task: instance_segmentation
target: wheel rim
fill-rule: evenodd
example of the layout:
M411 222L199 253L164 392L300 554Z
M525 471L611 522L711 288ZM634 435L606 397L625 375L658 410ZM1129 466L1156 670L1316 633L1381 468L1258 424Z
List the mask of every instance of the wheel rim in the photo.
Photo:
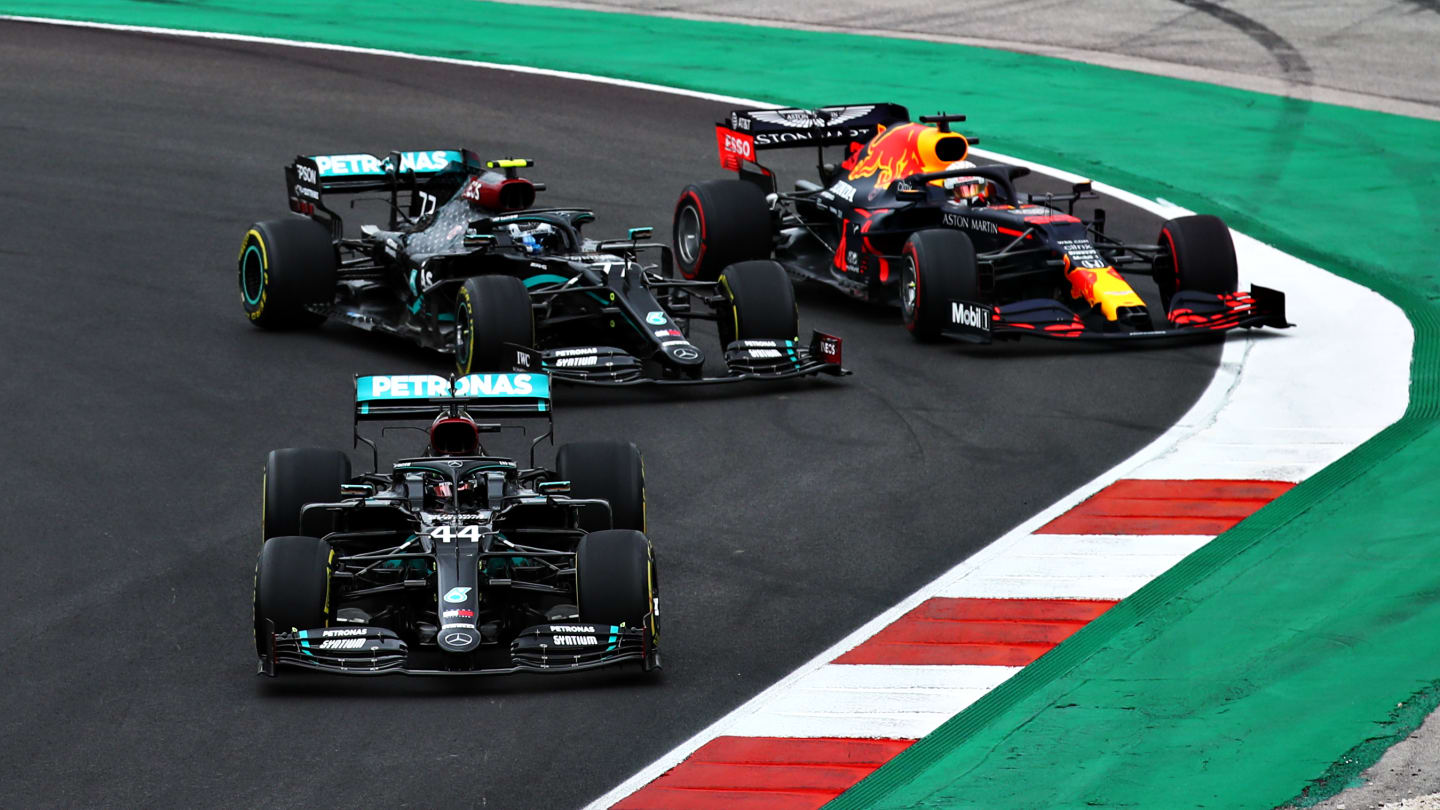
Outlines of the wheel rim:
M676 229L677 237L676 242L682 261L689 266L697 262L701 251L702 241L701 225L698 212L693 205L686 205L681 209Z
M913 320L918 300L918 288L917 275L914 261L908 254L905 258L905 266L902 272L900 290L902 310L907 320Z
M248 245L243 255L241 264L240 281L242 292L246 305L252 308L258 306L262 299L264 283L264 275L263 258L259 247L253 243Z
M457 308L454 351L457 372L463 374L469 373L471 361L471 334L470 313L468 304L462 301Z

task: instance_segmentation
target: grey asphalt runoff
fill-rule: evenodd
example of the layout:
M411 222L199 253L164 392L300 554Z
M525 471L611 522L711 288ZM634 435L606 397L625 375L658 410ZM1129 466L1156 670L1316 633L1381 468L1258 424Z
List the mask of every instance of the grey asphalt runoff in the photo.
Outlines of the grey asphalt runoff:
M936 0L793 0L781 4L760 0L520 0L524 3L652 14L674 17L952 42L1043 55L1329 103L1440 120L1440 83L1435 80L1440 61L1440 0L1347 0L1343 3L1273 2L1262 0L991 0L959 3Z
M801 294L802 325L841 333L850 379L651 392L561 389L556 410L560 438L632 438L644 449L662 585L665 673L650 679L633 671L500 679L257 678L249 631L262 464L268 449L299 445L349 447L351 374L444 372L444 358L342 326L286 335L256 330L242 317L234 269L242 233L252 221L286 215L281 166L298 154L469 146L484 156L531 156L546 204L596 207L595 235L647 224L668 235L674 199L689 180L719 177L711 126L726 105L605 85L393 58L0 22L0 183L3 378L0 546L10 567L0 619L1 806L392 806L575 807L595 797L1024 519L1139 449L1182 415L1212 378L1219 344L1124 352L1056 344L914 345L894 314L815 291ZM1111 201L1111 230L1152 241L1159 222ZM714 347L714 335L697 326L699 344Z

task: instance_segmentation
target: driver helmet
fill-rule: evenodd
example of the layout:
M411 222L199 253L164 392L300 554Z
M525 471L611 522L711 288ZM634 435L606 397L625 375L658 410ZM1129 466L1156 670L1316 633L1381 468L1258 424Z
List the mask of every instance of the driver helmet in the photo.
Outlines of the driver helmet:
M976 176L962 176L944 179L943 185L955 201L964 203L973 206L986 204L990 195L990 183L984 178ZM961 160L947 165L947 170L975 168L975 164L967 160Z
M530 254L537 255L543 252L549 243L553 241L555 230L551 224L542 222L528 229L522 229L519 224L513 223L509 225L509 230L512 240Z
M476 422L465 413L454 416L443 414L435 419L429 430L430 448L433 455L442 456L468 456L477 455L479 450L479 430Z

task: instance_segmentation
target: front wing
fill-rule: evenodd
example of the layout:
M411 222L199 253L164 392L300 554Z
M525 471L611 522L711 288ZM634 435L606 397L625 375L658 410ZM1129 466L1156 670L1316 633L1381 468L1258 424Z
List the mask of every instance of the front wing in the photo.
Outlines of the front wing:
M719 376L685 375L662 377L648 375L643 361L620 349L603 346L542 351L521 350L520 355L528 355L520 364L532 371L536 364L553 378L576 384L597 386L688 385L716 384L761 380L779 380L818 375L845 376L853 373L842 366L842 338L816 331L808 347L787 339L737 340L725 347L724 356L727 374Z
M1250 291L1221 294L1181 291L1172 298L1168 328L1145 330L1095 328L1058 301L1039 299L998 306L955 299L948 301L948 324L942 331L946 336L969 342L986 344L997 338L1010 339L1029 336L1056 339L1090 341L1115 341L1196 338L1214 335L1238 328L1287 328L1294 325L1286 321L1284 292L1255 285Z
M289 667L339 674L372 676L387 675L437 676L446 675L503 675L524 672L555 673L582 671L637 661L647 670L660 668L659 652L648 626L635 628L580 622L540 625L524 629L509 645L509 665L485 667L470 665L470 655L450 655L432 650L425 653L436 665L414 665L415 654L395 632L381 627L335 627L279 632L267 621L266 653L260 656L258 673L274 677L278 668Z

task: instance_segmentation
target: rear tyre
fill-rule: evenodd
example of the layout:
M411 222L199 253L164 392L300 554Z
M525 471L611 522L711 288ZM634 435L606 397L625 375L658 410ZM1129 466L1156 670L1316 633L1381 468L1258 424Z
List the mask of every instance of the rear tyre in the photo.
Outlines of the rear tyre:
M262 541L277 536L303 534L321 536L333 530L333 519L325 513L313 513L305 526L301 526L301 509L305 504L338 501L341 496L341 486L351 478L351 464L345 453L336 450L313 448L285 448L271 451L267 458L263 482L262 509Z
M455 367L458 375L490 371L505 372L515 368L515 351L507 347L507 342L531 349L535 344L534 316L528 291L521 280L512 276L491 275L471 277L464 282L457 299L456 320Z
M632 628L643 627L651 613L656 592L652 546L643 533L629 530L606 530L591 533L582 538L577 546L576 557L577 600L581 621L599 624L625 625ZM657 629L652 622L652 633Z
M918 341L936 340L949 322L947 310L950 299L979 300L978 272L975 248L968 236L958 231L942 229L916 231L905 243L900 278L900 296L902 315L906 328Z
M1221 219L1212 215L1194 215L1173 219L1164 223L1158 240L1161 250L1154 262L1153 273L1167 315L1175 293L1181 290L1219 294L1234 293L1238 285L1238 267L1232 238L1228 228Z
M317 538L302 536L281 536L268 539L260 551L255 572L253 610L257 654L265 656L267 644L265 620L273 621L276 632L317 628L328 626L328 593L333 553L329 544Z
M297 328L316 326L327 317L311 309L330 305L335 295L338 262L330 231L323 225L311 219L296 216L255 223L245 234L238 260L238 274L242 305L251 323L264 328Z
M771 255L773 242L771 216L764 192L754 184L741 180L713 180L687 186L678 200L673 221L673 238L677 265L685 279L713 281L732 263L767 258Z
M730 265L718 279L730 305L717 311L717 325L722 347L735 340L754 339L798 339L798 313L793 286L783 268L773 260L744 261Z
M642 455L633 443L609 441L570 442L561 446L557 454L556 468L559 479L571 481L571 497L604 499L610 503L615 529L628 529L642 532L647 529L644 470ZM579 518L581 528L591 532L612 528L603 507L581 507Z

